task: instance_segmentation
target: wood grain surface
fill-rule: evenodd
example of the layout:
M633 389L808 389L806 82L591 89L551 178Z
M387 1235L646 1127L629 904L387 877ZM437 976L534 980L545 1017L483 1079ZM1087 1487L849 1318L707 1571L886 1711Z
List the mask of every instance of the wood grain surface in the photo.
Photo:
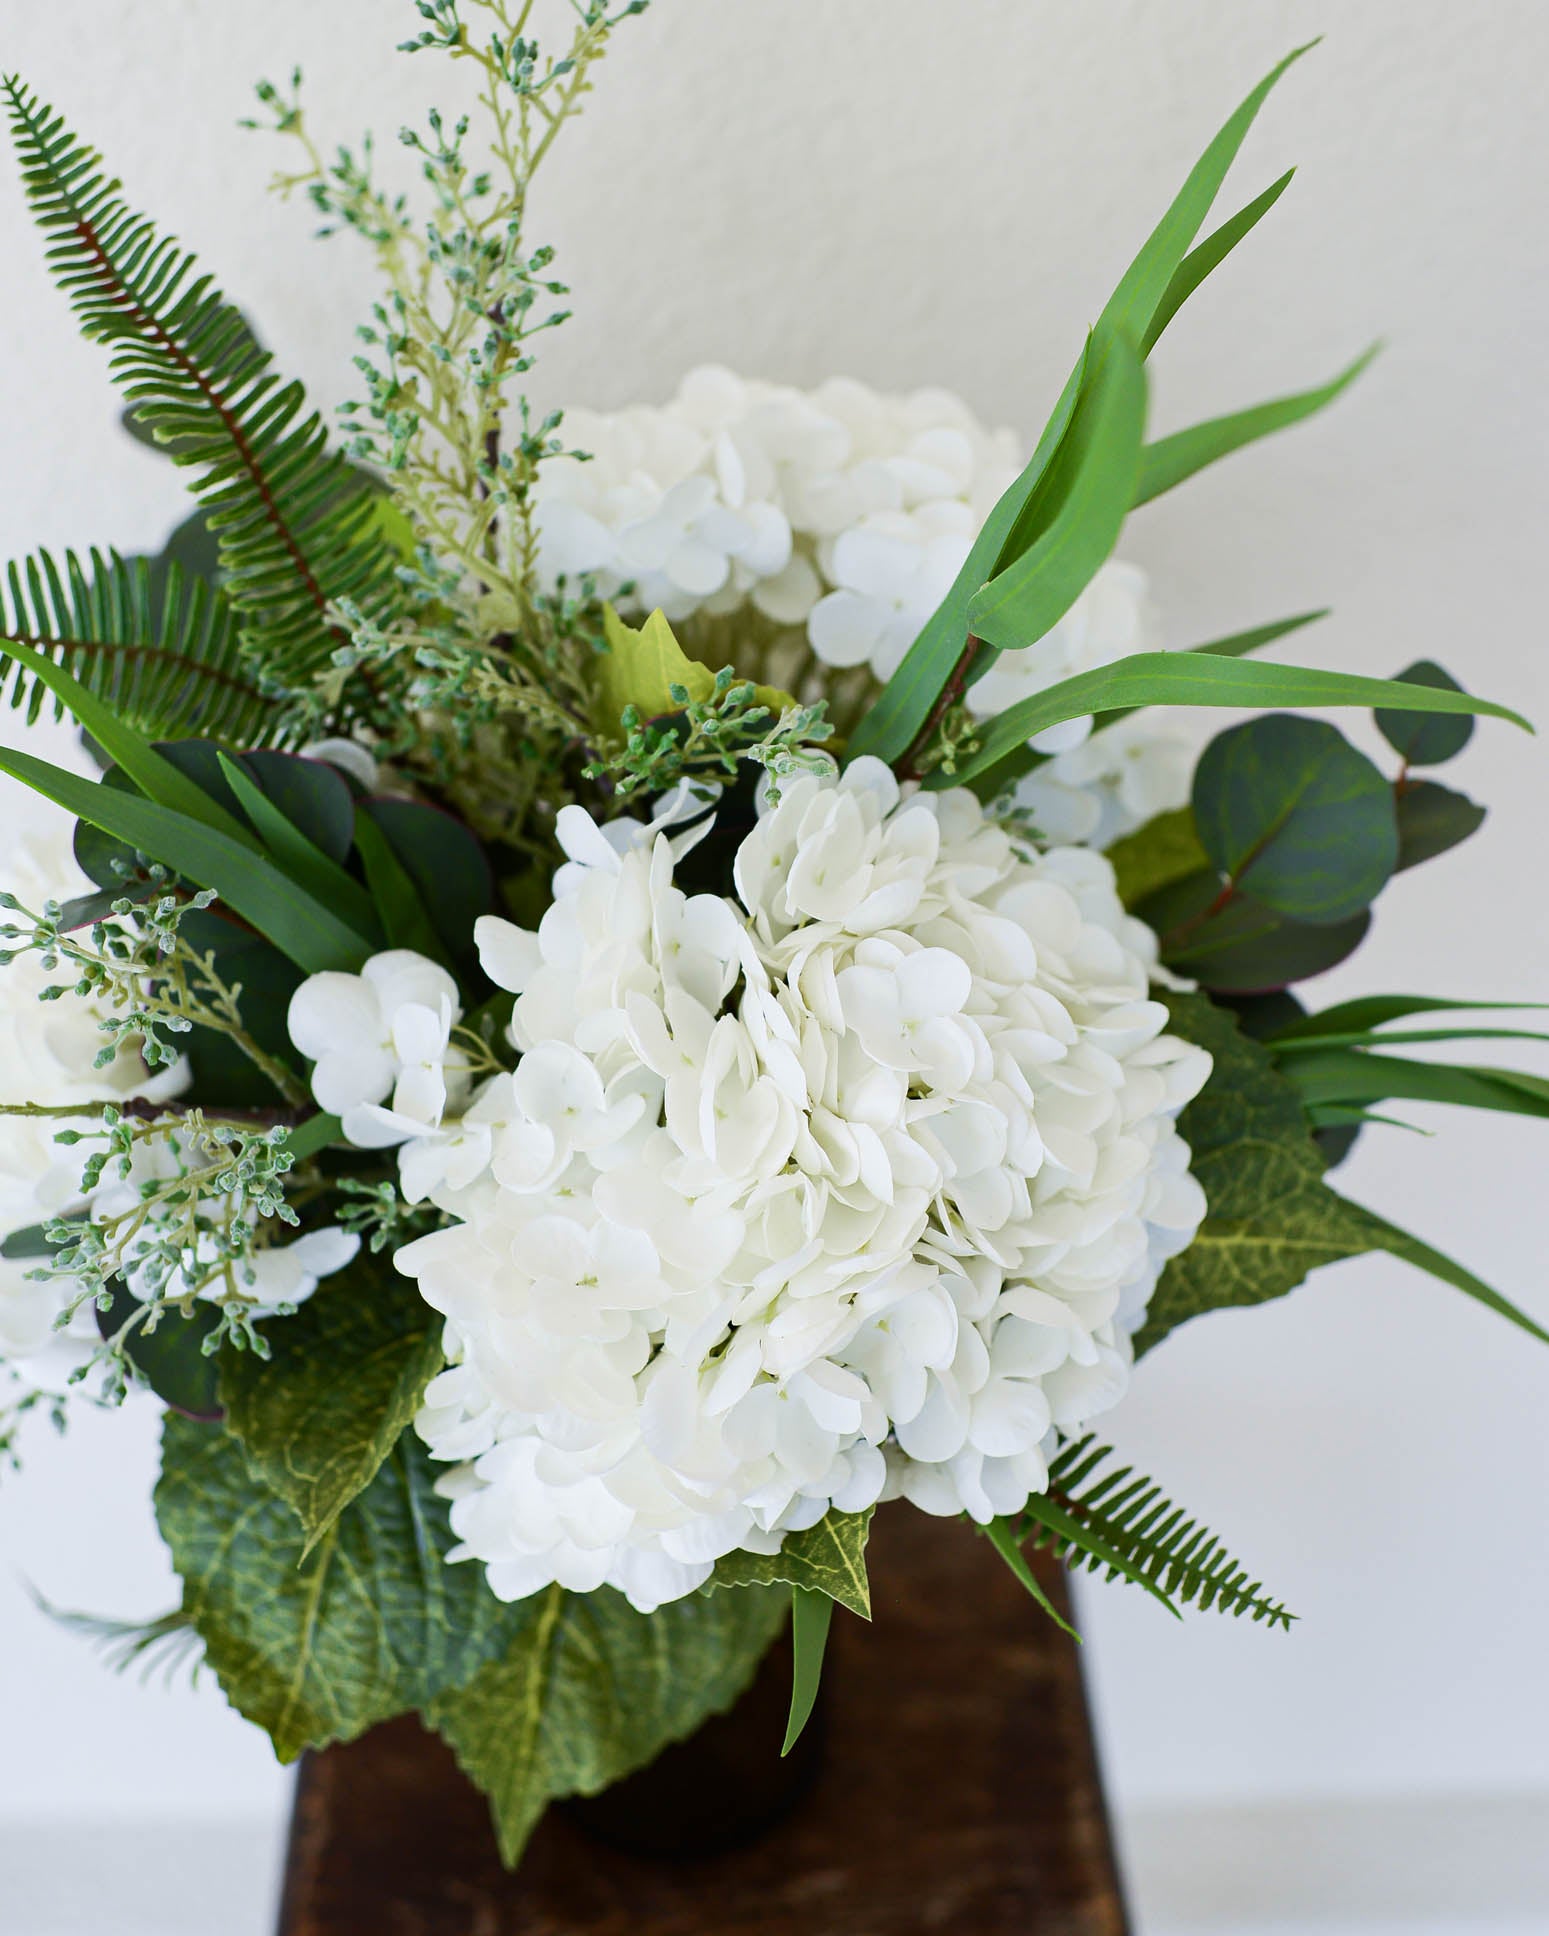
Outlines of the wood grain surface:
M875 1618L870 1628L839 1611L830 1640L820 1752L804 1790L774 1825L720 1854L638 1855L600 1838L585 1809L551 1808L516 1875L501 1871L482 1799L465 1783L444 1747L410 1718L303 1761L299 1777L279 1936L928 1936L1123 1936L1126 1929L1075 1646L1032 1603L985 1542L964 1526L895 1506L878 1514L870 1549ZM736 1793L738 1753L768 1755L762 1706L781 1718L778 1662L747 1703L710 1738L613 1793L613 1826L655 1782L684 1781ZM1063 1602L1063 1579L1045 1568L1048 1587Z

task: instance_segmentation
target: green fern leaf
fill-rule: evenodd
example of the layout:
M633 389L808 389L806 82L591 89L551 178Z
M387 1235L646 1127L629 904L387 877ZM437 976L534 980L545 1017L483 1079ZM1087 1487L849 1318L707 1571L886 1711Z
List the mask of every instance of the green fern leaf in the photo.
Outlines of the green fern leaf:
M1170 1502L1150 1479L1135 1476L1131 1467L1111 1468L1114 1452L1089 1436L1063 1446L1050 1464L1048 1521L1040 1519L1045 1497L1034 1495L1017 1537L1050 1548L1069 1565L1136 1581L1167 1601L1193 1604L1288 1629L1295 1617L1225 1551L1220 1540Z
M226 591L241 623L244 650L276 694L298 694L334 670L334 653L349 640L333 611L343 601L380 617L395 590L395 557L375 528L371 488L329 444L319 415L308 411L300 384L283 382L239 315L185 250L127 207L96 152L77 141L59 117L13 76L3 84L33 214L49 239L50 269L72 303L85 335L110 347L112 374L140 421L194 474L192 485L218 538ZM371 711L372 692L348 693L340 708Z
M119 721L152 739L211 737L250 747L272 744L282 728L279 713L241 652L236 618L224 594L198 579L187 579L174 561L157 577L149 559L128 560L93 550L85 560L68 551L59 564L45 551L8 567L0 591L0 691L34 723L47 704L58 718L66 709L26 667L4 660L6 646L27 646L57 664L112 709Z

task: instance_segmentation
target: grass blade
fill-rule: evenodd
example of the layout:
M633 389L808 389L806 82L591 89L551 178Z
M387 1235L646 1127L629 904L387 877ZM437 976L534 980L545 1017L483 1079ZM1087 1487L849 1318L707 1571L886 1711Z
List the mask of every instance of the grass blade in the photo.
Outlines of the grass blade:
M1012 1522L1005 1518L996 1518L982 1529L1015 1577L1047 1615L1064 1631L1079 1643L1082 1637L1057 1609L1032 1571L1022 1551Z
M1141 341L1142 356L1148 356L1169 322L1189 296L1250 232L1281 196L1292 180L1296 169L1289 169L1257 197L1216 230L1186 256L1171 279Z
M793 1587L792 1592L792 1638L794 1659L791 1703L787 1731L781 1751L782 1757L790 1753L810 1719L820 1687L823 1661L835 1602L827 1595L809 1588Z
M360 932L375 935L377 920L370 895L345 869L321 850L270 800L239 762L220 752L220 768L272 859L289 878L324 906L335 906Z

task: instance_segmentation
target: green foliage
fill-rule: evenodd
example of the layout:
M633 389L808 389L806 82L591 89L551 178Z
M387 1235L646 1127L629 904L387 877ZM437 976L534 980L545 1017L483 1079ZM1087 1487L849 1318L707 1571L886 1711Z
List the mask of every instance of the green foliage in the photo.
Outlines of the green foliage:
M26 706L29 724L41 713L49 688L12 648L26 647L58 664L125 726L151 739L203 733L256 745L267 743L281 727L276 711L240 651L236 619L225 594L186 574L175 560L157 574L148 559L127 559L93 550L86 559L67 551L61 566L45 551L7 569L9 597L0 592L0 652L11 655L10 699L13 706ZM66 704L56 691L52 712L61 718Z
M332 671L334 652L348 641L330 610L340 600L374 611L393 595L395 558L376 530L370 495L338 454L329 451L321 419L307 410L300 385L283 383L245 325L188 254L127 207L96 153L76 140L58 116L12 76L3 83L28 197L50 245L50 263L87 336L110 347L112 373L137 415L188 469L218 540L227 594L242 623L246 650L271 692L295 695Z
M1188 297L1258 223L1288 187L1296 172L1294 168L1286 170L1278 179L1190 251L1172 277L1141 339L1142 354L1148 356L1164 329Z
M1105 850L1114 869L1117 891L1126 908L1132 909L1152 895L1201 873L1209 864L1195 827L1192 807L1187 806L1158 815Z
M1392 789L1377 768L1330 724L1269 713L1217 735L1197 762L1192 791L1194 824L1209 861L1230 885L1279 913L1324 925L1352 918L1369 905L1393 873L1398 847Z
M786 1734L781 1749L782 1757L791 1753L812 1715L821 1685L822 1668L835 1602L825 1591L799 1586L792 1589L791 1608L793 1667L791 1702Z
M1157 1485L1126 1467L1102 1469L1115 1455L1089 1437L1063 1446L1051 1462L1048 1492L1031 1497L1020 1534L1074 1566L1139 1583L1176 1613L1181 1602L1289 1629L1294 1617L1229 1555L1217 1538L1167 1500Z
M214 1422L221 1416L215 1355L205 1346L222 1331L222 1314L215 1305L202 1301L183 1311L173 1308L161 1314L147 1312L142 1301L134 1297L119 1277L108 1280L94 1314L104 1343L114 1344L146 1385L165 1403L190 1418Z
M1044 1612L1064 1631L1079 1642L1081 1637L1059 1611L1026 1560L1021 1545L1022 1534L1018 1523L1002 1516L989 1522L983 1530L1013 1575Z
M870 1528L871 1510L849 1515L832 1508L815 1526L786 1536L778 1552L768 1556L739 1549L721 1558L704 1590L783 1583L829 1596L866 1620L872 1615L864 1553Z
M227 1353L221 1364L219 1389L229 1429L238 1438L255 1479L291 1506L302 1524L304 1558L376 1475L421 1405L426 1384L442 1368L441 1321L390 1264L365 1255L326 1282L296 1314L271 1328L267 1359L248 1353Z
M434 1484L438 1473L411 1434L401 1438L376 1476L303 1558L303 1535L292 1505L256 1483L240 1441L220 1428L168 1415L163 1430L163 1470L155 1492L158 1522L183 1585L183 1610L205 1644L206 1658L233 1707L267 1731L281 1760L293 1760L304 1748L354 1738L380 1720L429 1705L439 1694L463 1685L506 1648L523 1613L494 1599L479 1567L446 1564L454 1540Z
M1463 750L1472 736L1473 724L1469 719L1448 719L1393 709L1377 709L1375 716L1378 729L1409 766L1425 766L1445 763ZM1431 661L1421 659L1396 676L1400 683L1413 683L1446 690L1463 690L1443 668Z
M462 1686L430 1703L427 1719L451 1745L464 1772L489 1798L504 1861L514 1867L548 1801L570 1794L593 1794L651 1760L665 1746L690 1734L712 1715L731 1707L750 1682L760 1659L785 1622L789 1598L783 1589L757 1588L687 1596L644 1617L610 1588L579 1596L555 1586L507 1610L517 1630L506 1651Z
M1486 817L1486 810L1461 793L1430 780L1406 780L1395 788L1395 805L1399 844L1396 871L1401 871L1438 857L1478 832Z
M494 882L489 862L479 841L461 821L439 808L411 800L372 797L361 802L356 837L368 822L376 829L398 869L395 873L372 842L367 874L375 892L388 893L387 880L392 879L391 900L380 903L400 925L400 931L418 934L425 953L469 966L476 960L475 924L494 905ZM413 912L403 894L403 880L407 880L424 918Z
M1133 502L1137 508L1178 485L1209 465L1269 435L1309 418L1334 401L1368 366L1378 351L1375 345L1327 384L1190 427L1146 446Z
M1284 1074L1297 1090L1314 1121L1331 1111L1365 1109L1377 1102L1408 1099L1549 1118L1549 1079L1521 1071L1413 1060L1375 1052L1362 1044L1316 1047L1302 1043L1293 1054L1282 1050L1279 1060ZM1429 1031L1422 1039L1450 1039L1452 1032Z
M1250 995L1278 989L1323 972L1347 958L1364 939L1372 924L1369 910L1334 923L1300 922L1262 905L1246 893L1228 889L1212 867L1161 888L1136 904L1134 911L1158 933L1164 965L1219 994Z

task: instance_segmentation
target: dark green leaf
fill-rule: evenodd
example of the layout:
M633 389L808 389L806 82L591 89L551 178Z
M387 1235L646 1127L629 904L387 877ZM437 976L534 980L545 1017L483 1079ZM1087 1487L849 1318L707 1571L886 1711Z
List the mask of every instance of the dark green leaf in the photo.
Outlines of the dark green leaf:
M372 950L369 942L291 883L269 861L214 829L215 808L207 800L204 819L195 819L107 785L86 780L26 754L0 748L0 770L215 893L306 971L357 968Z
M1134 912L1160 935L1163 962L1220 994L1261 994L1323 972L1345 959L1359 946L1371 925L1369 911L1332 925L1299 922L1266 908L1241 892L1222 902L1220 878L1209 869L1163 888L1135 905Z
M300 1077L303 1068L289 1035L287 1020L290 998L305 976L292 960L250 928L214 909L185 911L178 932L190 948L211 959L221 980L238 993L243 1029L268 1054ZM268 1078L229 1036L198 1025L181 1040L193 1066L193 1093L231 1107L259 1107L275 1102L275 1092Z
M845 1514L832 1508L824 1518L806 1531L788 1534L776 1555L761 1555L738 1549L718 1560L713 1576L704 1589L785 1583L824 1593L866 1620L871 1618L870 1594L864 1556L872 1512Z
M1399 849L1392 789L1379 770L1330 724L1272 713L1227 730L1210 743L1197 763L1192 792L1195 825L1202 845L1216 869L1261 904L1294 919L1328 925L1355 917L1375 898L1392 874Z
M1364 1108L1373 1103L1402 1099L1432 1102L1544 1117L1549 1116L1549 1079L1518 1071L1421 1061L1375 1053L1356 1047L1299 1048L1282 1060L1283 1073L1310 1108L1333 1104Z
M1374 345L1334 379L1322 386L1198 424L1146 446L1133 502L1135 509L1180 484L1204 468L1250 444L1312 416L1336 399L1368 367L1379 347Z
M230 1703L269 1734L281 1760L292 1761L304 1748L354 1738L382 1719L426 1706L448 1690L462 1686L511 1645L513 1632L534 1616L531 1602L509 1607L493 1597L479 1566L446 1564L454 1539L434 1486L440 1474L411 1433L403 1436L374 1480L303 1560L301 1530L290 1504L256 1484L238 1439L222 1429L169 1416L164 1426L162 1475L155 1492L158 1522L184 1586L183 1605L205 1644L206 1657Z
M407 800L372 798L359 802L360 816L374 821L414 887L446 954L457 963L475 962L474 924L493 906L494 890L490 865L478 840L462 822L438 808Z
M691 1735L706 1719L731 1707L750 1684L759 1661L786 1621L788 1597L783 1589L746 1589L674 1600L645 1617L609 1588L580 1596L552 1587L509 1610L521 1623L508 1649L463 1687L432 1701L426 1718L450 1744L463 1771L490 1800L503 1860L514 1867L548 1801L567 1795L596 1793L654 1758L667 1744Z
M341 1120L336 1116L320 1112L306 1118L300 1125L287 1131L286 1144L297 1163L316 1155L322 1150L343 1141Z
M1428 766L1446 762L1462 751L1473 734L1471 719L1439 719L1434 716L1381 707L1374 712L1378 729L1409 766ZM1448 672L1434 662L1421 659L1397 675L1399 682L1455 691L1463 690Z
M40 1224L12 1231L0 1240L0 1257L15 1261L29 1261L46 1259L53 1256L56 1246L48 1240L44 1226Z
M1157 816L1107 849L1107 857L1114 868L1118 893L1126 908L1133 908L1149 896L1177 882L1201 874L1209 865L1195 828L1192 807L1183 807Z
M1033 735L1068 719L1146 705L1247 708L1269 706L1314 709L1345 706L1368 707L1394 697L1395 682L1330 671L1191 652L1140 653L1065 679L999 714L982 732L979 752L960 763L954 776L933 772L924 783L930 789L958 785L996 768L1007 754L1018 752ZM1500 717L1532 732L1529 722L1509 709L1462 694L1434 691L1418 709L1452 714L1473 713Z
M1466 796L1428 780L1410 782L1394 793L1399 843L1397 872L1440 856L1473 835L1486 819L1486 810Z
M1260 221L1289 185L1296 171L1293 167L1190 251L1174 274L1141 340L1142 355L1148 356L1169 322L1185 301Z
M353 845L355 820L354 796L345 775L326 761L284 752L257 750L243 753L240 764L255 779L265 795L311 843L341 867L348 859Z
M781 1754L788 1755L800 1737L814 1709L821 1683L822 1667L835 1602L825 1593L796 1586L792 1591L791 1616L792 1626L793 1672L790 1714Z
M356 839L372 903L391 947L410 949L431 959L447 964L448 958L415 884L372 815L362 811L356 824Z
M1363 1034L1397 1020L1435 1013L1520 1011L1549 1008L1549 1003L1470 1001L1408 995L1374 995L1342 1003L1290 1023L1278 1030L1274 1038L1277 1045L1302 1037Z
M385 1259L363 1253L289 1317L267 1327L268 1359L243 1350L223 1354L219 1390L230 1430L237 1436L256 1479L292 1506L302 1526L303 1558L375 1476L420 1407L428 1381L443 1367L442 1321Z
M266 852L281 872L321 905L336 909L358 933L374 941L380 937L373 902L367 891L280 809L242 764L222 754L222 770L247 819L258 834ZM317 771L336 783L353 820L353 807L343 780L321 765ZM274 755L275 760L287 761L287 756Z

